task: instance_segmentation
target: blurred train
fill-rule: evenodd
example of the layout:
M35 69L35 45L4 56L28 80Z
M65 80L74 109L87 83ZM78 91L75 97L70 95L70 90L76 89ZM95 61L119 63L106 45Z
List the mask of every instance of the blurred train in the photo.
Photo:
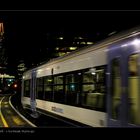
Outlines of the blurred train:
M113 35L93 45L86 47L80 49L61 57L53 59L46 63L34 68L27 71L23 74L22 83L22 92L21 101L23 106L29 108L33 110L40 110L49 112L57 116L78 122L93 127L140 127L140 58L140 28L136 27Z

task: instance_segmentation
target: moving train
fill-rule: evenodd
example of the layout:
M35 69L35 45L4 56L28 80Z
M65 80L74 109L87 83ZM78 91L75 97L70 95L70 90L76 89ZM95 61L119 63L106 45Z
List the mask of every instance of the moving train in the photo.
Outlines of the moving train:
M29 70L24 73L22 79L22 91L21 100L23 107L27 107L35 111L40 110L48 112L57 116L78 122L91 127L140 127L140 58L140 27L135 27L130 29L113 35L95 44L74 51L61 57L53 59L39 66Z

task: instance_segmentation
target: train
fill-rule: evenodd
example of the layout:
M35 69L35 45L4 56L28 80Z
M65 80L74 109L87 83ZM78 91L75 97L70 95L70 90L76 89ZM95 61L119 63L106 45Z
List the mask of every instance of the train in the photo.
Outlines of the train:
M92 127L140 127L140 58L140 27L138 26L120 32L110 36L107 38L96 43L76 50L70 53L60 57L52 59L45 63L41 65L34 68L28 70L23 73L22 80L22 87L21 102L24 108L29 108L35 112L41 110L72 121L78 122L87 126Z

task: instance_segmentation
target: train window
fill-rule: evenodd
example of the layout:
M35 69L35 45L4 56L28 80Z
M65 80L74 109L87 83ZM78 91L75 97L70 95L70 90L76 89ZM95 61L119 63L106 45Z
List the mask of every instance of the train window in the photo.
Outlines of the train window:
M80 86L79 83L80 83L81 75L80 73L74 73L70 74L67 74L66 77L65 94L66 92L66 103L72 105L77 105L79 102Z
M66 84L73 83L74 83L74 74L68 74L70 75L66 75Z
M55 76L54 79L54 84L63 84L63 75L61 76Z
M106 93L105 88L105 68L104 66L102 67L92 68L87 70L83 73L83 77L82 90L82 105L85 106L90 107L97 110L105 110L105 91Z
M89 83L90 82L94 83L95 77L95 73L92 73L90 70L90 68L88 71L84 72L83 77L83 83L87 83L88 82Z
M43 92L44 94L43 87L43 77L39 78L37 78L36 92L36 98L39 99L43 99L44 95Z
M128 87L129 88L128 91L129 107L129 122L133 124L139 124L140 126L140 102L139 102L140 100L139 85L138 67L138 56L140 55L136 54L134 54L130 56L128 60L128 68L129 72Z
M112 109L112 118L115 119L119 119L120 112L120 108L121 100L120 101L121 97L121 82L120 67L120 59L116 58L112 61L112 93L111 91L112 97L112 107L111 105Z
M45 96L45 100L49 100L49 102L52 98L52 88L53 80L52 76L46 76L48 77L44 77L44 90Z
M24 83L24 96L26 97L30 97L30 80L25 80Z
M64 80L63 79L63 75L59 75L61 76L54 76L54 87L53 85L54 91L54 96L53 94L54 98L54 101L57 102L64 103L65 99L64 88L63 82Z

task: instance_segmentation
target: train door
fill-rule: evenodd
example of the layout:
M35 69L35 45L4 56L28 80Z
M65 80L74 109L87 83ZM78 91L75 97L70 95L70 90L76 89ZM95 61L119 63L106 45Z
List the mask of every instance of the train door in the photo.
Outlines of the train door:
M137 39L134 39L132 43L130 45L127 54L127 58L126 58L128 63L127 64L128 77L127 80L128 87L127 100L128 112L127 116L128 116L127 122L127 126L136 127L140 127L140 41L137 37Z
M31 116L35 118L38 117L38 115L36 111L36 104L37 106L36 101L36 70L33 70L31 75L31 79L30 92L30 102L32 113L31 115L33 115Z
M126 74L125 70L126 64L125 58L125 54L122 50L118 45L114 46L110 46L108 53L108 62L107 79L107 92L108 90L107 99L107 105L108 121L108 126L113 127L119 127L125 124L126 116L126 111L125 109L126 107L124 103L126 102L126 91L125 78Z
M139 70L140 70L139 66L140 62L140 56L138 52L133 52L129 54L128 59L128 64L127 69L128 67L128 126L140 126L140 85L139 87L140 83L140 74Z
M108 122L108 126L121 126L119 127L125 126L123 127L130 126L135 127L140 126L140 75L140 40L138 39L133 38L132 40L127 41L122 44L118 44L118 45L110 47L108 53L108 66L107 75L108 73L107 79L108 91L107 100L108 98L107 104Z

